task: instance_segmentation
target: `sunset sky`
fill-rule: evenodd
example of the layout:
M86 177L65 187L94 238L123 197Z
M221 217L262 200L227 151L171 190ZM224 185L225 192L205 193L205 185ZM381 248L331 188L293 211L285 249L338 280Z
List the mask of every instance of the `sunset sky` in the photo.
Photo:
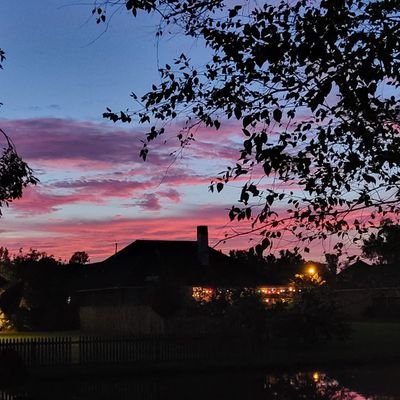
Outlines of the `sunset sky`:
M218 136L206 130L199 132L196 142L177 157L171 157L170 153L180 148L173 134L165 143L162 139L152 146L149 158L145 163L139 159L143 127L114 124L101 118L107 105L116 111L130 106L130 93L142 94L158 81L157 64L162 65L185 51L193 60L202 63L208 54L195 40L188 40L174 34L157 43L154 36L157 19L144 15L135 20L123 10L114 15L109 26L97 25L91 15L90 1L80 4L72 0L42 0L38 2L0 2L0 48L5 50L7 59L0 77L1 94L0 127L12 137L20 154L34 169L41 184L25 191L23 198L4 210L0 221L1 245L15 251L32 247L67 260L74 251L88 251L92 261L98 261L113 253L116 241L120 248L137 239L195 239L196 225L209 225L210 244L214 245L238 227L228 221L227 211L238 198L239 182L219 194L209 194L208 185L217 174L238 158L239 128L233 123L225 124ZM245 248L254 244L247 236L219 245L216 249ZM311 248L311 256L317 259L323 250L317 245ZM283 241L277 246L283 248L291 245Z

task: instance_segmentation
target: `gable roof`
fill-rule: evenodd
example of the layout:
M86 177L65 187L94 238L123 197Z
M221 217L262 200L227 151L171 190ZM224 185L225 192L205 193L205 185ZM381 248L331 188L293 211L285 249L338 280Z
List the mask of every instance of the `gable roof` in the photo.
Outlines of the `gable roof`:
M343 288L367 288L390 287L398 287L400 284L400 270L397 265L386 264L378 265L371 265L359 260L342 271L338 274L337 281L338 287Z
M228 256L207 246L209 259L208 265L200 265L198 254L198 241L141 240L137 240L101 262L87 265L86 272L86 277L80 286L86 288L137 285L142 285L158 279L182 283L188 285L212 284L228 279L232 274L231 261Z
M124 265L136 262L161 265L188 265L193 266L200 265L198 258L198 241L181 241L159 240L136 240L102 262L107 263L111 263L115 265ZM229 257L209 247L208 248L210 265L224 263L229 261Z

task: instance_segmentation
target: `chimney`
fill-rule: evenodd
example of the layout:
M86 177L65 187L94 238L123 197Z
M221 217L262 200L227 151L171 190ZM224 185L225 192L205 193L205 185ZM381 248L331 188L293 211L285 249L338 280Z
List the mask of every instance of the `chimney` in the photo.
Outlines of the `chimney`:
M197 226L197 251L198 261L201 266L208 266L209 264L209 260L208 239L208 227L206 226Z

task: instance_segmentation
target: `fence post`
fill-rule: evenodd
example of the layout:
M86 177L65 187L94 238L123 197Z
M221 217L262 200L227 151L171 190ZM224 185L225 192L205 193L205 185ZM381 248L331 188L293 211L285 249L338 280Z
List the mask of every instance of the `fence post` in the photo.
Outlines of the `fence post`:
M37 359L36 350L36 341L35 341L32 339L25 344L30 344L31 350L30 359L31 357L31 364L32 366L36 366Z
M79 335L78 342L78 364L81 365L83 364L83 360L84 348L83 350L84 342L84 337L80 336Z

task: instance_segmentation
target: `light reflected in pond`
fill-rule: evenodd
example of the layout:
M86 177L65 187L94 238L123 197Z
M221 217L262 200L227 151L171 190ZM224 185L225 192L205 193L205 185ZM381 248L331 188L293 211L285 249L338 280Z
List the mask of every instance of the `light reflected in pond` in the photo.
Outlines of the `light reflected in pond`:
M227 372L179 373L148 373L140 375L129 375L122 377L92 377L84 379L53 380L47 379L35 380L31 379L18 387L5 389L0 394L0 399L8 400L25 399L55 399L60 400L69 399L80 400L101 399L130 400L186 399L197 400L270 400L294 400L298 399L311 400L400 400L400 383L398 377L399 368L392 366L383 368L344 369L327 373L319 370L290 373L268 373L257 371ZM371 377L375 377L375 383L371 386Z
M337 380L328 376L324 372L315 371L313 372L301 372L289 374L284 374L266 375L265 382L265 399L275 399L279 400L288 399L306 399L323 400L327 399L336 400L361 400L365 398L348 388L341 386Z

